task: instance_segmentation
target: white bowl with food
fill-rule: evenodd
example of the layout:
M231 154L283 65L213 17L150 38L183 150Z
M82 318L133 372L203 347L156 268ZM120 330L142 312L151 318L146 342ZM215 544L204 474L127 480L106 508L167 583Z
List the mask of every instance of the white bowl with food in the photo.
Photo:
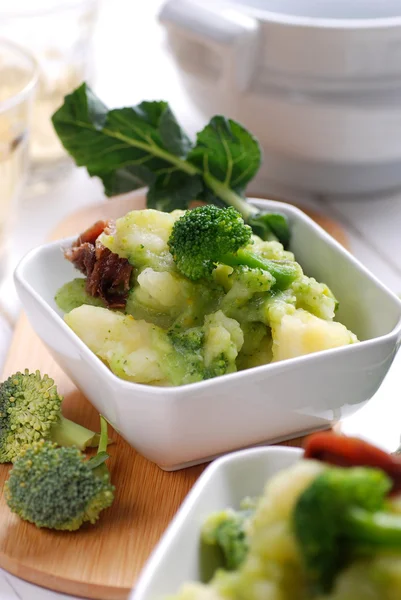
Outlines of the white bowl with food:
M22 260L15 273L16 285L29 320L58 363L94 405L135 449L167 471L207 461L225 452L254 445L276 442L327 427L356 411L374 395L390 367L401 340L401 302L333 238L297 208L283 203L253 200L252 205L265 212L281 213L288 221L291 238L288 252L277 242L262 242L254 238L253 251L261 258L303 269L287 290L272 288L274 278L262 270L241 289L243 271L220 265L204 283L190 281L178 272L167 244L172 229L180 220L180 214L134 211L118 220L112 229L95 236L97 242L119 257L123 284L124 267L131 259L136 265L126 305L110 310L99 297L89 299L83 278L69 285L80 274L62 252L76 241L76 237L51 243L33 250ZM182 342L200 343L189 357ZM117 270L115 265L108 274L102 271L103 283ZM171 331L184 337L171 338ZM121 292L117 284L111 291Z
M208 467L194 486L147 562L129 600L220 600L224 598L248 600L361 600L368 597L377 600L400 598L401 526L399 485L400 461L361 441L328 434L338 439L313 440L314 449L305 450L281 447L245 450L220 458ZM328 460L318 456L318 450L329 444L333 453ZM342 467L335 467L337 458L346 459ZM377 458L381 468L372 468Z

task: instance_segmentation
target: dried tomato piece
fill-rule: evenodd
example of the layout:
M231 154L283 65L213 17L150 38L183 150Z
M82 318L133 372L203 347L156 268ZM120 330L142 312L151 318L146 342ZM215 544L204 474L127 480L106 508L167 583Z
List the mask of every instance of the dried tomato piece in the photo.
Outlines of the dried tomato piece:
M337 434L330 432L319 432L308 437L305 444L304 458L319 460L333 465L345 467L360 466L376 467L386 472L393 481L392 493L396 493L401 491L401 457L389 454L375 446L361 439Z
M126 258L122 258L105 247L97 240L102 231L112 231L114 226L113 222L98 221L79 236L72 246L65 251L64 256L81 272L86 276L86 290L92 297L100 297L109 308L120 309L125 308L130 286L130 281L133 268Z

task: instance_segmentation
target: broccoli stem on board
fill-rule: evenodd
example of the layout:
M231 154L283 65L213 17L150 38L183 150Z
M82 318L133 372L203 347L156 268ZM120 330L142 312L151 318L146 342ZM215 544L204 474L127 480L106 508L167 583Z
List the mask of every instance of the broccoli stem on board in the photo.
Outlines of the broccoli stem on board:
M106 419L100 414L100 427L101 429L99 437L98 447L96 455L89 459L88 464L89 467L92 468L94 474L98 477L108 480L110 479L110 475L107 467L105 463L109 456L107 452L107 448L110 441L108 437L108 428Z
M287 289L291 284L300 274L300 269L297 263L290 261L277 261L259 258L255 253L240 249L234 254L226 254L220 257L219 262L231 266L245 265L251 268L259 268L269 272L276 280L274 287L277 289Z
M108 443L109 443L108 436L108 432L107 423L106 419L102 416L100 416L100 425L101 429L100 433L100 437L98 445L98 455L102 452L106 452L107 451Z
M59 446L75 446L82 450L84 450L89 447L98 447L100 435L92 431L62 416L61 416L60 421L51 428L50 439Z
M379 546L386 549L395 549L401 547L401 517L397 515L381 511L373 513L367 511L359 508L353 508L348 511L345 519L346 527L344 532L344 536L351 541L358 544Z

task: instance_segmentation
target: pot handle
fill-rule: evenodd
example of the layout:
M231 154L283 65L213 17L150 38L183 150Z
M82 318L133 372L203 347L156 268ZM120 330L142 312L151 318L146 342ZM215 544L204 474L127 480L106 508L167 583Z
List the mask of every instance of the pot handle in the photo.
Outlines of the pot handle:
M167 0L159 14L159 20L169 31L172 36L178 35L205 45L215 51L221 58L223 67L221 81L222 85L227 85L241 91L245 91L250 85L257 60L259 43L259 22L255 19L229 7L221 7L218 11L210 6L205 6L192 0ZM194 56L194 72L196 68Z

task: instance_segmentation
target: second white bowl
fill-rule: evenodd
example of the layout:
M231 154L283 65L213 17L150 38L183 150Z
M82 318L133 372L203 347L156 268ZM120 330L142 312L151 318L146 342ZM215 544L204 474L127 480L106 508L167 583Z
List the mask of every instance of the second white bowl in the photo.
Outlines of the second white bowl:
M202 580L202 566L200 556L200 536L201 528L207 517L213 512L223 510L229 507L238 508L245 497L255 497L260 496L267 481L280 471L289 468L302 457L302 450L293 448L278 447L247 450L229 455L216 461L205 470L188 495L149 559L142 572L138 582L129 600L165 600L171 594L177 593L182 584Z

